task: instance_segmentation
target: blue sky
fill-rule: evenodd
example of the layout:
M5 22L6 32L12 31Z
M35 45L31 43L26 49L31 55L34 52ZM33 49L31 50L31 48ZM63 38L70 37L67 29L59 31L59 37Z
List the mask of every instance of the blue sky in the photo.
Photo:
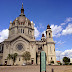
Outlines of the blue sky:
M9 24L11 20L12 21L17 17L19 16L21 7L22 7L22 2L24 6L23 6L25 10L25 14L26 16L29 20L34 22L35 23L35 27L37 30L38 34L36 35L36 39L39 40L41 39L41 36L44 31L44 34L47 27L47 26L49 23L51 27L53 32L53 38L56 43L56 45L55 46L57 55L59 52L63 54L61 55L65 55L66 52L70 52L70 54L66 55L72 58L72 54L71 56L72 52L72 0L0 0L0 39L3 38L7 38L7 34L2 33L9 28Z

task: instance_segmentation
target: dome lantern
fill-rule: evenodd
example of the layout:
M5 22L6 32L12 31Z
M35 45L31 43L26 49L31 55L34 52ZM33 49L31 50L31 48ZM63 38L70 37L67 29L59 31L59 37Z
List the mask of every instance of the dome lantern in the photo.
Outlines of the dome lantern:
M24 13L23 3L22 2L21 14L19 14L25 16Z
M18 23L23 23L28 22L28 24L30 24L31 26L31 24L30 20L26 17L25 18L24 11L23 4L22 2L21 15L20 13L19 17L16 18L13 22L14 25L15 21L18 21Z

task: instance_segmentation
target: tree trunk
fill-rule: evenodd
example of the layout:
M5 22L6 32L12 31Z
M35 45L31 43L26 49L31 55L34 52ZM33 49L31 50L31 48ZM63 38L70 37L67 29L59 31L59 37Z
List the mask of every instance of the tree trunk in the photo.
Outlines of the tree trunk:
M13 60L13 64L14 66L14 62Z

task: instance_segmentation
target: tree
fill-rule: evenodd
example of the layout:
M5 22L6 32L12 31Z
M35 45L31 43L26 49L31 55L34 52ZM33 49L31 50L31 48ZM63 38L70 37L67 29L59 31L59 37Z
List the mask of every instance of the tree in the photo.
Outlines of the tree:
M11 54L8 54L7 59L11 60L9 59L11 59Z
M15 53L13 54L12 54L13 66L15 62L18 55L19 54Z
M64 61L65 65L68 65L70 61L70 58L68 57L63 57L63 63Z
M28 59L29 61L31 57L30 52L27 51L23 53L25 54L22 55L23 58L26 62L26 64Z
M8 54L7 59L9 59L9 63L10 63L10 59L12 59L12 58L11 54Z
M7 59L10 59L8 60L12 59L13 61L13 66L15 62L18 55L19 54L15 53L13 54L8 54Z

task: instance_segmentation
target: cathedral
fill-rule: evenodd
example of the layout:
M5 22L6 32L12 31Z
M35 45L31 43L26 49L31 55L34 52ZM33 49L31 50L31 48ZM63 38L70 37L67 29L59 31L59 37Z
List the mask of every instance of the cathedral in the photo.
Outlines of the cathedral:
M53 41L52 32L52 31L49 24L47 25L46 34L46 38L44 34L42 34L41 40L35 40L34 31L34 25L33 21L31 21L25 16L24 11L23 5L22 3L21 13L13 22L11 21L10 20L9 33L8 39L6 39L2 42L0 44L0 64L13 65L13 61L11 59L10 62L7 58L8 54L12 54L17 53L18 55L14 64L17 65L21 65L26 62L24 61L22 56L25 51L31 52L30 53L31 57L29 61L27 61L31 64L35 65L38 64L36 65L40 64L40 52L43 51L46 53L46 64L50 64L52 60L53 62L54 60L54 64L56 64L56 60L55 47L55 42Z

